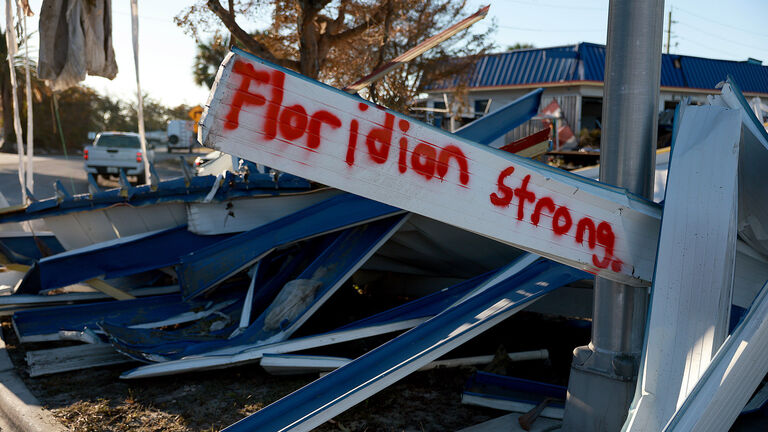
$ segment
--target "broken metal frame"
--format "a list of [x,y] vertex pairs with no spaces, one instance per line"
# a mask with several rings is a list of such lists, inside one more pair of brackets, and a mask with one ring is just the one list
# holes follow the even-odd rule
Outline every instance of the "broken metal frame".
[[583,272],[547,260],[539,260],[521,270],[514,263],[498,272],[496,276],[467,295],[461,301],[414,329],[369,352],[351,363],[315,381],[301,389],[227,428],[229,431],[252,430],[256,425],[263,430],[308,431],[427,364],[510,316],[544,295],[563,285],[587,277]]

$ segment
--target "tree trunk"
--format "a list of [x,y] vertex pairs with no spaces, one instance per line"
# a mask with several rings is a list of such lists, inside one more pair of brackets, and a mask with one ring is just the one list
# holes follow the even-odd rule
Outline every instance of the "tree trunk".
[[10,151],[9,144],[16,141],[13,126],[13,111],[12,96],[10,78],[6,69],[6,73],[0,80],[0,97],[2,101],[3,137],[5,144],[2,148],[6,151]]
[[299,72],[308,77],[314,79],[318,78],[320,69],[319,46],[319,33],[314,20],[316,13],[312,13],[312,11],[305,8],[299,16],[300,22],[298,23],[300,47],[300,57],[299,64],[300,68]]

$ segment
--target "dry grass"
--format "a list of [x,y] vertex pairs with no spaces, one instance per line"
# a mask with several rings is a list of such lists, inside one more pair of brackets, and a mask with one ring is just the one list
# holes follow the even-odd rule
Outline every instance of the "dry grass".
[[[248,365],[230,369],[135,381],[119,380],[120,373],[136,365],[124,365],[32,378],[25,371],[24,350],[42,349],[40,344],[19,346],[8,319],[1,323],[9,354],[30,390],[64,425],[75,431],[212,431],[219,430],[251,414],[312,381],[316,376],[278,377],[269,375],[256,365]],[[460,399],[464,384],[473,371],[469,369],[452,369],[415,373],[321,426],[318,431],[435,431],[456,430],[504,414],[498,411],[462,405]],[[569,349],[553,358],[558,373],[552,373],[549,365],[528,370],[523,366],[516,366],[508,374],[559,383],[566,381],[570,356]],[[466,345],[457,356],[492,352],[497,341],[511,337],[522,340],[520,334],[511,331],[505,324]],[[319,354],[350,355],[356,351],[370,349],[384,340],[362,341],[359,346],[340,346]],[[509,350],[539,348],[543,346],[509,346]],[[578,337],[588,338],[588,331]],[[517,328],[528,323],[515,323]]]

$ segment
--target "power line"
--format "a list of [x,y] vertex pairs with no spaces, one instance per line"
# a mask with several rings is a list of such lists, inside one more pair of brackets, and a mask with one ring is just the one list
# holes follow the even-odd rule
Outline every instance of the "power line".
[[676,7],[677,9],[702,20],[734,30],[743,32],[747,33],[761,37],[768,38],[768,34],[760,33],[744,29],[744,28],[722,23],[718,21],[698,14],[682,8]]
[[548,33],[555,33],[578,32],[602,32],[604,33],[608,31],[605,29],[564,29],[560,30],[554,29],[549,29],[543,30],[540,28],[533,28],[517,27],[511,26],[497,25],[498,28],[510,29],[514,30],[525,31],[530,31],[541,32],[545,31]]
[[597,10],[607,12],[607,9],[603,7],[587,7],[568,5],[549,4],[537,2],[531,2],[516,0],[506,0],[505,3],[513,3],[526,5],[538,7],[553,8],[561,9],[578,10]]
[[710,32],[695,27],[683,22],[679,23],[684,26],[700,33],[711,38],[715,38],[721,41],[729,42],[738,45],[764,52],[768,51],[766,47],[762,47],[746,44],[742,41],[737,41],[725,38],[720,35],[715,36],[710,34]]
[[694,40],[686,38],[687,37],[678,36],[680,39],[688,42],[711,51],[715,51],[730,56],[734,55],[733,54],[732,52],[727,51],[702,44]]

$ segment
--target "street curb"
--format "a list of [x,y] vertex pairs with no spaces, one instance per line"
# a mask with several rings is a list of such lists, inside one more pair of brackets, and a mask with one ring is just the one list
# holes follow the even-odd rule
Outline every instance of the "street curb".
[[31,393],[18,375],[6,351],[5,343],[0,332],[0,414],[14,431],[31,432],[64,432],[68,431],[49,411],[45,410]]

